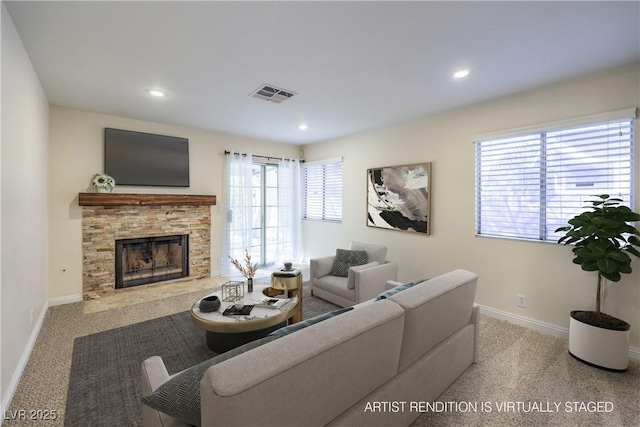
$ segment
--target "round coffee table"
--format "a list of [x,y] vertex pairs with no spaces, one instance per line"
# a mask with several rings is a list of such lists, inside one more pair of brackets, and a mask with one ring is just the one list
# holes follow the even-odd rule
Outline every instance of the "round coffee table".
[[[279,308],[271,308],[254,306],[250,314],[245,316],[223,316],[223,311],[235,303],[222,301],[219,309],[214,312],[205,313],[200,311],[199,306],[200,300],[196,301],[190,311],[193,324],[206,331],[206,340],[208,348],[218,353],[222,353],[249,342],[266,336],[273,331],[286,325],[291,318],[301,310],[301,300],[295,295],[288,303]],[[253,304],[258,300],[265,297],[262,291],[270,286],[266,285],[254,285],[254,291],[250,293],[245,293],[243,300],[245,305]],[[215,295],[222,299],[222,292],[218,291],[208,295]]]

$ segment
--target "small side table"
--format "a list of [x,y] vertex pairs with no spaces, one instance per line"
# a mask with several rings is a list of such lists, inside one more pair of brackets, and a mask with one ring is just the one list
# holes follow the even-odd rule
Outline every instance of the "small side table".
[[284,290],[289,298],[297,296],[299,300],[299,308],[296,314],[293,315],[291,319],[291,323],[296,323],[302,321],[302,300],[303,296],[302,289],[302,275],[300,270],[295,270],[287,271],[281,270],[279,271],[274,271],[271,276],[271,287],[275,289]]

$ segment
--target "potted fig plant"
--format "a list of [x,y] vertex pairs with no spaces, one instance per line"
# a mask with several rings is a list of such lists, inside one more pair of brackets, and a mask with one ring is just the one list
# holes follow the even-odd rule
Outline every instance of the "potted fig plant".
[[571,312],[570,323],[569,353],[575,358],[590,365],[613,371],[625,371],[628,366],[628,353],[630,326],[627,322],[609,315],[601,311],[603,292],[603,278],[612,282],[619,282],[622,274],[632,273],[630,254],[640,258],[640,252],[636,246],[640,246],[640,233],[630,222],[640,221],[640,214],[633,212],[629,207],[621,205],[622,200],[605,195],[599,195],[588,201],[591,205],[588,210],[568,220],[569,225],[558,228],[555,232],[566,232],[557,243],[568,245],[573,244],[574,263],[580,265],[583,270],[597,272],[595,311],[576,310]]

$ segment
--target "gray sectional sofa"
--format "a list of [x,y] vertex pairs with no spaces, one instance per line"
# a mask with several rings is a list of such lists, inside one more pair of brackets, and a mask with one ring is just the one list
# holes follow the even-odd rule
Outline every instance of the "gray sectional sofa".
[[[465,270],[456,270],[401,291],[377,301],[371,300],[355,305],[354,309],[266,343],[208,368],[200,384],[202,426],[345,426],[408,425],[421,414],[412,403],[435,401],[475,360],[477,353],[477,308],[474,304],[477,276]],[[148,394],[169,378],[160,358],[155,357],[143,362],[143,394]],[[145,406],[144,411],[144,426],[185,426],[181,422]],[[382,410],[378,402],[405,402],[403,411]]]

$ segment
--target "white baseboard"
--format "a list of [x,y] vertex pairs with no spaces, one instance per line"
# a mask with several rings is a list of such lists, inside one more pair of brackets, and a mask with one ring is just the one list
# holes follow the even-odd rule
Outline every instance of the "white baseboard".
[[[511,313],[485,306],[480,305],[480,313],[495,318],[519,325],[525,327],[566,339],[569,340],[569,330],[566,328]],[[633,347],[629,347],[629,357],[635,359],[640,360],[640,348]]]
[[1,409],[3,416],[6,414],[25,369],[41,329],[49,306],[48,302],[45,301],[45,303],[38,317],[31,334],[16,368],[13,374],[6,392],[2,399],[1,405]]
[[50,299],[49,300],[49,306],[56,306],[61,305],[78,302],[82,302],[83,301],[83,297],[80,293],[75,295],[71,295],[62,297],[58,297]]

